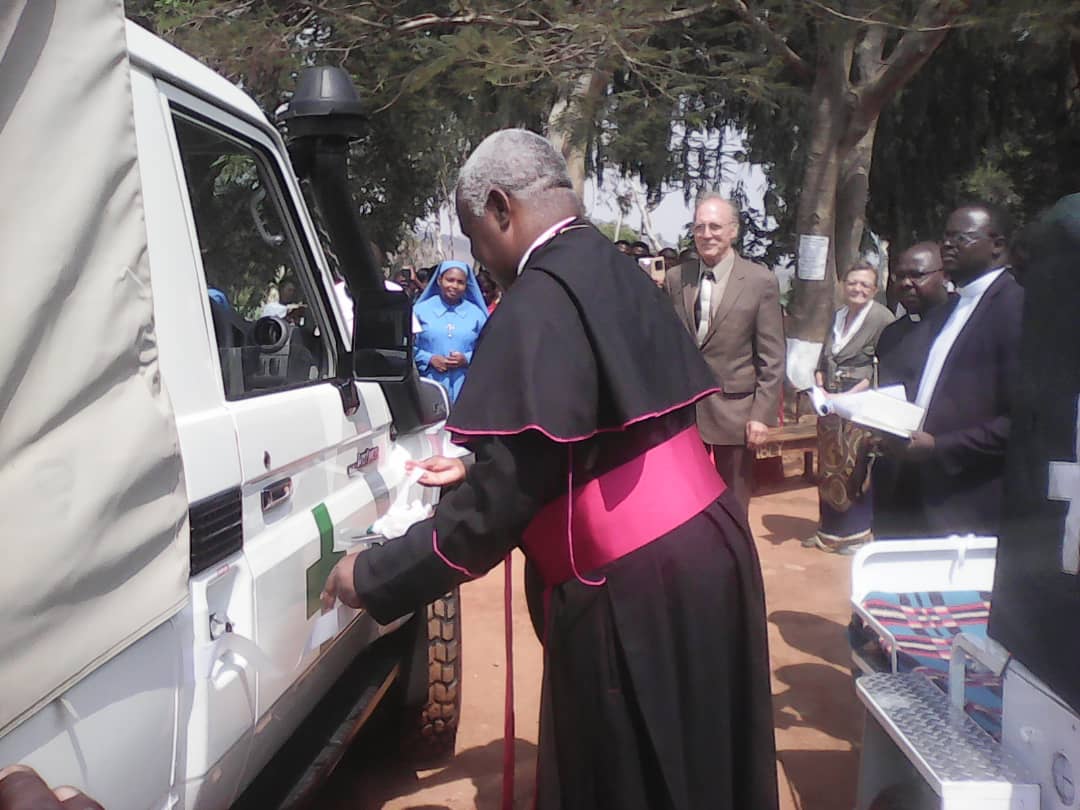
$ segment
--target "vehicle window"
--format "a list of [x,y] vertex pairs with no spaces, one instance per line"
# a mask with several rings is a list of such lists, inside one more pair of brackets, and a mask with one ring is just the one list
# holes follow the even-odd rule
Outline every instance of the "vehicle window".
[[202,258],[226,396],[231,399],[329,378],[332,374],[331,354],[313,281],[285,208],[286,197],[269,163],[254,148],[229,135],[177,114],[174,122]]

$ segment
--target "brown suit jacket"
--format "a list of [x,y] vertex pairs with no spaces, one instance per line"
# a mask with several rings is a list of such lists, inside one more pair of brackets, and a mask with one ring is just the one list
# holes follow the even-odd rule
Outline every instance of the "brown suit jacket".
[[[766,268],[736,256],[723,298],[714,302],[710,326],[700,350],[722,390],[699,403],[697,411],[698,426],[704,442],[717,445],[744,445],[746,424],[750,420],[776,425],[785,369],[786,352],[778,283],[774,274]],[[666,276],[665,287],[679,316],[696,342],[694,307],[698,292],[698,263],[696,259],[672,268]]]

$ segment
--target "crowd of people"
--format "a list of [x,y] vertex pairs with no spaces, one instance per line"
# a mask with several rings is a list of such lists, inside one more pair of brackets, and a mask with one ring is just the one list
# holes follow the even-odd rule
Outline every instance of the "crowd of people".
[[873,537],[912,538],[970,534],[996,536],[999,527],[1005,455],[1017,372],[1023,291],[1014,275],[1019,269],[1008,248],[1013,235],[1010,215],[992,204],[974,203],[955,210],[945,221],[941,243],[922,242],[901,252],[893,264],[883,305],[874,300],[877,290],[876,268],[859,262],[844,275],[844,305],[837,313],[818,366],[818,384],[834,394],[875,385],[901,387],[907,400],[925,410],[922,427],[905,440],[882,435],[832,415],[819,418],[821,527],[806,544],[848,553]]
[[[466,162],[457,187],[457,212],[485,273],[456,260],[394,276],[415,301],[418,371],[443,385],[454,404],[446,428],[476,459],[436,457],[417,462],[424,485],[445,487],[434,516],[415,524],[396,542],[340,559],[323,588],[324,607],[341,600],[387,624],[493,567],[519,545],[526,552],[528,607],[545,648],[536,806],[540,808],[778,808],[763,586],[755,546],[746,522],[755,454],[778,419],[785,374],[784,317],[775,273],[737,254],[738,206],[718,193],[703,194],[694,209],[692,253],[664,254],[659,286],[627,260],[653,259],[644,243],[613,244],[585,219],[562,157],[540,135],[506,129],[487,138]],[[941,243],[916,243],[895,258],[882,304],[877,266],[860,260],[842,274],[842,302],[825,337],[815,382],[831,394],[895,384],[926,412],[922,428],[905,440],[888,439],[842,420],[821,418],[821,525],[814,544],[839,551],[875,536],[916,537],[997,533],[1024,293],[1009,248],[1012,227],[1006,212],[978,202],[955,210],[944,224]],[[4,773],[3,790],[33,793],[42,806],[97,807],[71,791],[54,795],[30,772]],[[632,373],[626,356],[651,358]],[[288,311],[291,293],[284,289],[277,305]]]
[[[1022,238],[1014,238],[1010,214],[994,205],[975,201],[954,211],[943,225],[941,242],[918,242],[897,254],[882,286],[883,269],[862,257],[841,273],[841,303],[825,336],[814,379],[827,396],[881,386],[901,386],[907,399],[926,411],[922,429],[901,441],[831,414],[817,418],[820,527],[803,545],[848,554],[875,537],[911,538],[966,534],[996,535],[1024,292],[1015,277],[1021,270]],[[694,247],[666,269],[664,284],[675,310],[712,370],[718,391],[697,404],[697,425],[718,469],[745,508],[749,497],[754,453],[777,420],[785,370],[784,325],[774,273],[741,257],[733,249],[739,233],[739,211],[733,202],[711,192],[698,199],[693,222]],[[649,256],[646,244],[625,242],[615,247],[636,259]]]
[[[464,167],[458,189],[458,211],[475,255],[492,273],[450,260],[430,269],[422,292],[410,272],[397,279],[417,300],[416,366],[445,387],[453,404],[447,430],[475,454],[473,467],[442,457],[420,462],[423,484],[448,487],[433,518],[411,528],[404,541],[339,563],[324,593],[389,621],[497,564],[515,544],[525,550],[528,604],[545,654],[537,807],[777,807],[761,576],[747,522],[756,454],[780,419],[786,377],[784,319],[777,274],[737,253],[741,213],[733,201],[710,191],[695,203],[692,248],[653,252],[645,242],[609,241],[583,218],[562,163],[546,141],[527,132],[505,130],[484,142]],[[877,537],[911,538],[997,533],[1023,301],[1009,249],[1012,226],[1007,214],[993,205],[975,202],[951,213],[939,242],[918,242],[895,256],[884,286],[879,266],[863,258],[841,272],[840,304],[826,332],[814,378],[826,397],[894,385],[926,412],[921,428],[902,440],[830,414],[818,418],[820,528],[802,544],[844,554]],[[627,373],[626,355],[650,357],[646,373]],[[529,158],[508,163],[500,157],[511,152]],[[487,324],[497,304],[508,311]]]
[[[886,441],[879,433],[832,415],[818,417],[819,528],[802,545],[847,554],[875,537],[915,537],[957,533],[993,533],[1009,414],[1008,380],[1014,367],[1023,291],[1010,273],[1017,267],[1008,250],[1013,229],[1007,214],[993,205],[977,203],[959,209],[948,218],[941,243],[921,241],[896,255],[883,285],[881,268],[863,257],[841,274],[841,303],[826,334],[814,380],[828,395],[855,392],[874,386],[903,386],[909,400],[926,409],[925,424],[908,442]],[[717,390],[696,404],[696,424],[715,466],[746,515],[752,487],[755,454],[779,419],[785,378],[784,317],[775,273],[737,254],[740,214],[736,204],[716,193],[706,193],[695,204],[692,245],[679,252],[669,246],[655,252],[643,241],[616,240],[613,246],[658,282],[709,368]],[[453,403],[461,391],[479,334],[502,295],[490,272],[449,260],[434,267],[399,271],[394,278],[415,300],[419,326],[415,356],[420,373],[442,384]]]

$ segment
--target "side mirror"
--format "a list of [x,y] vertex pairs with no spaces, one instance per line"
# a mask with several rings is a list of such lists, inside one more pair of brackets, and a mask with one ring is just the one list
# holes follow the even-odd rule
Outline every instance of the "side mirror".
[[412,307],[408,296],[404,292],[379,289],[363,289],[354,296],[354,318],[352,343],[353,375],[359,381],[386,383],[401,382],[408,377],[412,369]]
[[421,378],[419,390],[420,412],[422,422],[426,427],[448,419],[450,404],[447,392],[440,384],[432,380]]

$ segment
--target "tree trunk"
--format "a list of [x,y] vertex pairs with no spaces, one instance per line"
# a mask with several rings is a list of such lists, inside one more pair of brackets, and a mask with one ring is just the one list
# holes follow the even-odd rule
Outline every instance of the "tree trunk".
[[807,267],[799,267],[794,282],[787,326],[789,378],[798,389],[809,385],[836,305],[837,268],[849,267],[859,252],[865,224],[868,183],[874,138],[882,109],[925,63],[945,37],[950,24],[970,6],[969,0],[921,0],[912,24],[885,58],[887,28],[875,22],[861,27],[835,23],[818,27],[818,52],[810,103],[811,116],[807,163],[796,217],[798,236],[821,236],[830,240],[824,280],[805,279]]
[[811,119],[806,164],[796,218],[798,237],[821,236],[830,240],[824,278],[819,280],[804,278],[810,267],[797,267],[789,310],[787,337],[818,344],[822,343],[833,313],[836,285],[836,232],[837,194],[845,156],[843,147],[849,115],[847,89],[853,43],[848,42],[846,47],[823,49],[817,68],[811,95]]
[[566,160],[575,191],[583,199],[588,144],[596,119],[596,111],[603,94],[610,80],[610,76],[606,71],[595,69],[572,80],[566,91],[560,94],[549,112],[547,124],[547,137]]
[[654,250],[659,250],[662,246],[662,241],[653,224],[651,213],[644,190],[638,187],[636,180],[631,180],[631,187],[633,196],[641,217],[641,232]]
[[869,177],[874,141],[878,121],[875,117],[873,124],[853,148],[846,150],[841,169],[836,205],[835,254],[837,272],[842,273],[858,259],[866,225],[866,214],[869,191]]

